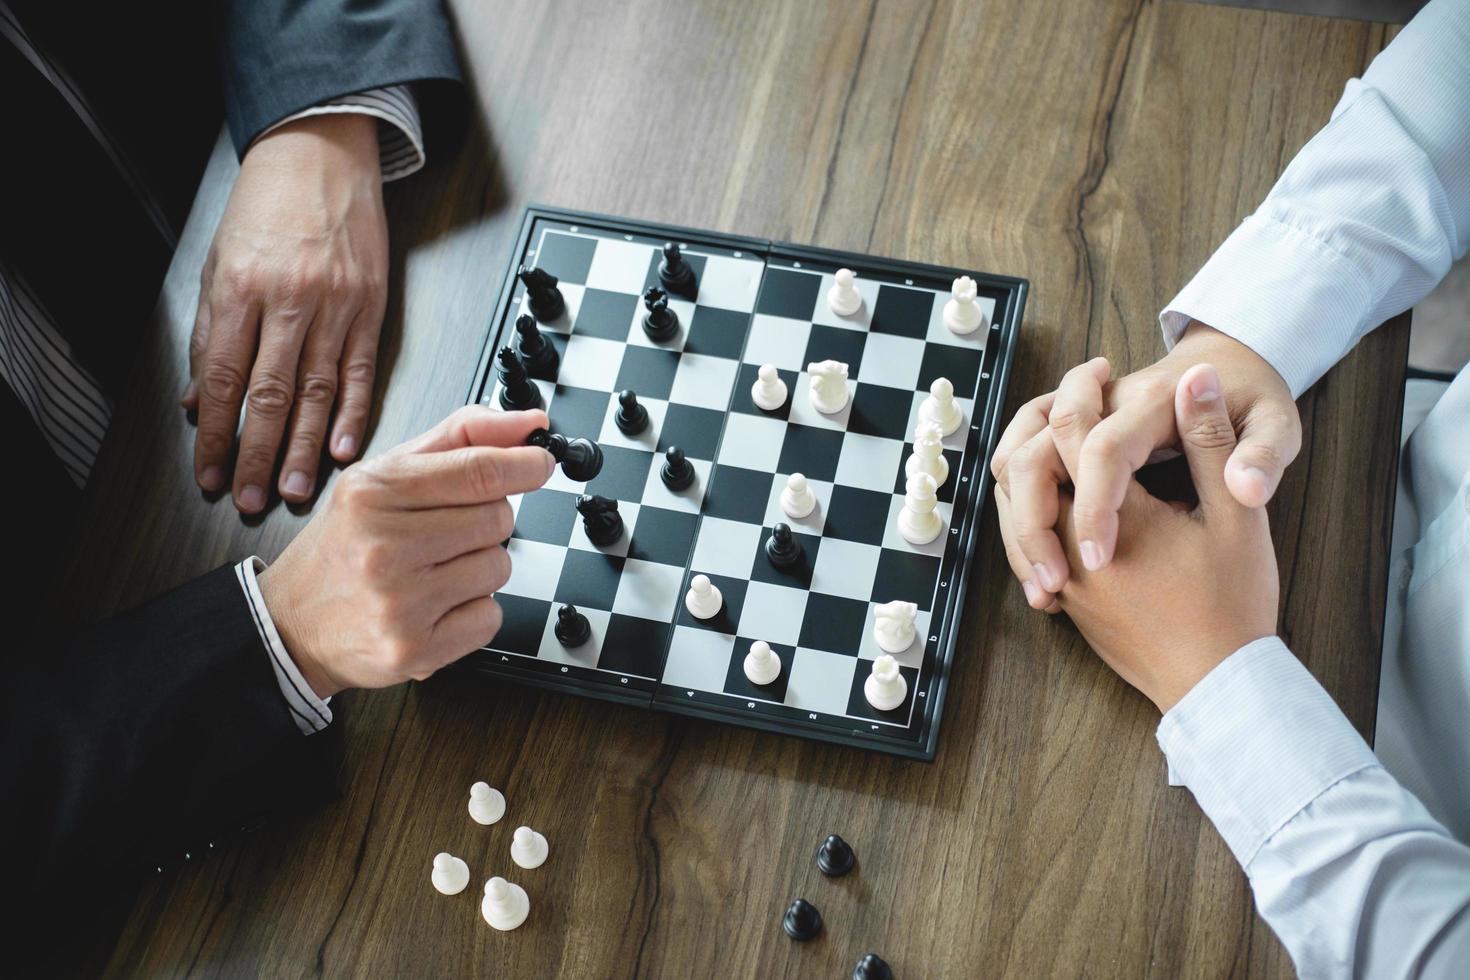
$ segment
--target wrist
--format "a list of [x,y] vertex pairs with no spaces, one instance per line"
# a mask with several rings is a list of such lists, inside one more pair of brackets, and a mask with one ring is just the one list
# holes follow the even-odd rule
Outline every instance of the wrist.
[[1270,631],[1246,631],[1237,636],[1217,638],[1195,645],[1193,649],[1176,650],[1160,659],[1161,668],[1145,693],[1162,714],[1166,714],[1196,686],[1233,654],[1259,639],[1273,635]]
[[349,172],[381,183],[380,151],[376,118],[362,113],[329,113],[304,117],[284,123],[257,138],[247,151],[243,163],[260,163],[281,168],[286,174],[299,175],[302,169],[314,167],[325,173]]
[[336,680],[311,652],[312,646],[308,639],[309,633],[298,620],[296,607],[287,597],[282,574],[277,573],[277,566],[273,565],[258,573],[257,581],[268,611],[288,655],[306,682],[317,696],[324,700],[342,691],[346,686]]

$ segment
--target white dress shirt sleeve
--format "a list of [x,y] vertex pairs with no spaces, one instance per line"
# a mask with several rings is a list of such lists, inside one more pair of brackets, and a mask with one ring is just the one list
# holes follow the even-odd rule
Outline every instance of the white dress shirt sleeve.
[[1169,762],[1171,781],[1188,786],[1248,875],[1258,909],[1288,951],[1301,977],[1462,977],[1470,958],[1470,849],[1455,840],[1385,770],[1330,697],[1278,638],[1272,637],[1249,643],[1215,668],[1165,715],[1156,734]]
[[267,566],[260,558],[252,556],[236,566],[236,572],[262,644],[266,651],[283,697],[297,726],[303,734],[309,735],[324,729],[332,720],[332,712],[327,702],[319,697],[305,680],[286,649],[272,619],[258,585],[257,574]]
[[1329,123],[1299,152],[1257,211],[1243,222],[1159,316],[1167,344],[1172,347],[1192,318],[1244,342],[1273,365],[1298,397],[1373,328],[1422,300],[1470,245],[1470,0],[1432,0],[1374,61],[1361,79],[1351,80]]
[[383,180],[387,182],[413,174],[423,167],[426,161],[421,120],[416,99],[409,85],[396,85],[342,96],[284,118],[262,132],[262,136],[292,121],[307,117],[332,114],[361,114],[375,117],[378,121],[380,164]]

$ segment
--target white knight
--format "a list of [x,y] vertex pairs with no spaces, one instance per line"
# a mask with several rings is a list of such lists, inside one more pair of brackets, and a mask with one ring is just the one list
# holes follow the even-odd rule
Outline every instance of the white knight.
[[807,369],[810,379],[810,399],[814,409],[823,414],[834,414],[841,411],[846,405],[849,397],[847,387],[849,368],[846,363],[830,359],[808,364]]
[[916,635],[915,625],[918,608],[916,603],[902,600],[895,600],[875,607],[874,639],[881,649],[890,654],[898,654],[908,649],[912,644]]

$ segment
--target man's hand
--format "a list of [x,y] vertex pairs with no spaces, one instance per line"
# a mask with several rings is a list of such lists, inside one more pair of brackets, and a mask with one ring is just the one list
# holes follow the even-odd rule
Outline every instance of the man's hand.
[[190,349],[191,380],[181,403],[199,414],[195,453],[195,479],[207,492],[224,489],[243,401],[246,413],[233,476],[233,500],[240,511],[254,514],[265,507],[283,438],[286,448],[279,484],[280,496],[295,503],[308,499],[315,488],[322,446],[336,407],[329,452],[341,463],[352,461],[362,445],[371,403],[378,342],[385,307],[387,247],[376,120],[361,114],[332,114],[293,121],[262,137],[247,151],[202,273],[200,298]]
[[377,688],[424,677],[486,643],[500,627],[502,613],[491,595],[508,581],[511,562],[502,544],[511,536],[514,513],[504,497],[541,487],[555,466],[546,450],[523,445],[531,430],[548,425],[544,412],[502,413],[470,405],[419,438],[345,470],[321,511],[259,579],[266,605],[288,651],[315,692],[324,698],[350,687]]
[[[1207,361],[1218,368],[1238,442],[1223,475],[1232,497],[1244,506],[1261,507],[1272,497],[1284,470],[1301,448],[1300,420],[1288,387],[1273,367],[1251,349],[1203,324],[1192,323],[1168,356],[1104,388],[1103,404],[1089,415],[1065,394],[1068,384],[1024,404],[1001,437],[992,460],[992,471],[1012,505],[1017,548],[1025,560],[1016,570],[1033,608],[1055,611],[1055,596],[1073,572],[1105,568],[1119,546],[1119,511],[1134,473],[1158,450],[1179,447],[1173,400],[1179,379],[1190,367]],[[1070,481],[1075,487],[1074,515],[1079,546],[1069,560],[1055,531],[1061,487]],[[1077,466],[1065,469],[1053,443],[1080,440]],[[1107,382],[1106,360],[1096,359],[1066,375],[1080,384],[1082,371]]]

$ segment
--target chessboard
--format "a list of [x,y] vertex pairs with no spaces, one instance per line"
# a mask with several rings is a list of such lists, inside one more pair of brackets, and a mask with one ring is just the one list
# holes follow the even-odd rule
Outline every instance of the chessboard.
[[[472,670],[554,689],[911,757],[932,759],[957,642],[976,534],[990,480],[988,471],[1028,287],[1023,279],[535,206],[526,211],[467,402],[499,407],[495,352],[515,342],[514,322],[531,307],[516,270],[533,267],[556,276],[565,311],[538,326],[559,355],[552,376],[533,378],[555,434],[594,440],[605,457],[600,473],[587,484],[572,483],[559,468],[543,489],[513,498],[512,577],[496,595],[504,624],[489,645],[460,662]],[[949,474],[936,493],[944,530],[929,545],[911,545],[896,529],[920,407],[937,378],[948,378],[965,418],[942,443]],[[896,598],[917,604],[917,640],[895,659],[907,684],[903,704],[880,712],[864,696],[864,684],[880,651],[874,637],[874,608]],[[686,294],[666,297],[679,325],[673,338],[655,342],[644,328],[646,290],[657,286],[664,245],[677,242],[696,279]],[[831,359],[848,364],[848,403],[835,415],[816,412],[808,396],[807,365]],[[587,537],[575,505],[583,492],[616,499],[626,533],[609,547],[597,547]],[[973,277],[984,322],[970,334],[957,334],[944,325],[943,311],[957,277]],[[692,617],[683,599],[695,575],[706,575],[723,595],[723,608],[711,619]],[[763,550],[776,522],[787,522],[803,550],[794,567],[776,569]],[[776,681],[757,687],[741,666],[756,640],[766,641],[781,662]],[[782,514],[780,494],[795,471],[803,474],[819,502],[804,519]],[[773,364],[790,394],[775,411],[760,410],[751,397],[759,368]],[[569,602],[588,618],[592,638],[569,649],[554,636],[558,609]],[[847,317],[834,313],[827,299],[838,269],[852,269],[862,305]],[[696,472],[692,487],[674,492],[659,476],[670,446],[681,447]],[[649,415],[647,427],[630,437],[613,424],[622,390],[632,390]]]

